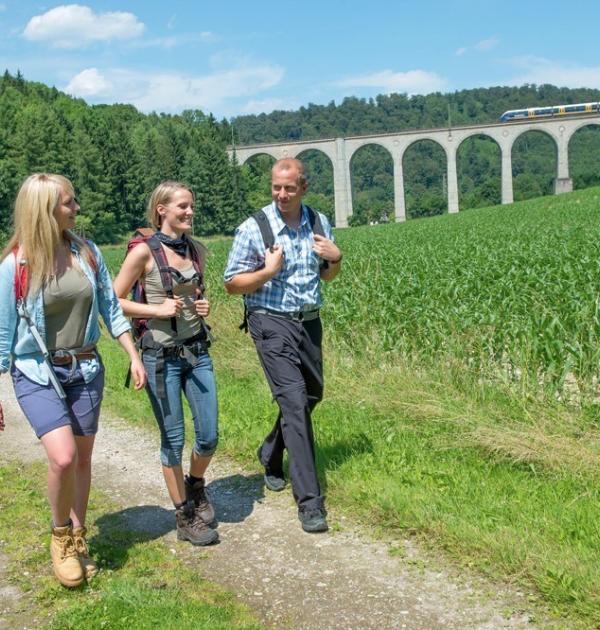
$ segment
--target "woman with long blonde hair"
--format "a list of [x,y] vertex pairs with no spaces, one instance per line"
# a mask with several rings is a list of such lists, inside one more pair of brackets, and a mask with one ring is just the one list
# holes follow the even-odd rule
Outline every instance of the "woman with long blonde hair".
[[[161,434],[161,459],[163,474],[170,497],[176,509],[177,537],[197,545],[209,545],[217,540],[215,513],[205,491],[205,473],[217,446],[218,438],[217,395],[212,362],[208,352],[210,342],[208,330],[203,318],[209,314],[210,306],[203,294],[203,273],[204,247],[190,237],[194,212],[193,192],[181,182],[165,181],[155,188],[148,203],[148,222],[156,232],[129,251],[114,284],[116,293],[126,314],[134,318],[145,318],[147,327],[140,341],[143,362],[148,376],[147,390]],[[182,392],[186,397],[192,411],[195,434],[188,474],[184,477],[182,466],[182,454],[184,443],[184,417],[182,403]],[[147,304],[127,298],[133,286],[138,282],[143,284]]]
[[[79,208],[71,182],[61,175],[37,173],[28,177],[21,186],[16,197],[14,213],[14,231],[0,259],[0,373],[10,371],[19,405],[45,449],[48,461],[47,488],[52,517],[51,555],[55,575],[62,584],[69,587],[77,586],[97,573],[97,566],[88,553],[85,522],[91,479],[91,460],[104,386],[104,368],[96,347],[100,336],[99,315],[130,357],[135,385],[139,390],[145,383],[145,373],[130,335],[130,326],[113,291],[110,276],[100,251],[94,243],[81,239],[73,231]],[[0,430],[4,428],[5,418],[0,403]]]

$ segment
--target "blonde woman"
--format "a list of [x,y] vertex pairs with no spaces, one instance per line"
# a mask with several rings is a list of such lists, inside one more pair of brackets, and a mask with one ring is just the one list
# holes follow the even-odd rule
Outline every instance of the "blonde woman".
[[[56,578],[65,586],[74,588],[97,573],[97,566],[88,553],[85,522],[91,479],[91,460],[104,386],[104,368],[96,348],[100,336],[99,315],[130,357],[135,385],[139,390],[145,383],[145,373],[130,335],[130,328],[112,288],[110,276],[99,249],[91,242],[82,240],[72,232],[79,209],[71,182],[61,175],[38,173],[30,176],[24,181],[17,195],[14,212],[14,232],[1,256],[0,269],[0,374],[10,370],[17,399],[25,415],[45,449],[48,461],[47,489],[52,516],[51,557]],[[5,418],[0,404],[0,429],[4,428]]]
[[[208,352],[210,342],[204,318],[209,314],[210,304],[203,296],[203,273],[204,247],[187,236],[191,232],[194,213],[194,198],[190,189],[178,182],[166,181],[157,186],[150,198],[148,206],[148,222],[156,230],[154,234],[130,250],[114,283],[115,290],[125,314],[146,320],[147,329],[141,338],[142,359],[148,375],[147,391],[161,433],[161,460],[164,479],[175,510],[178,539],[197,545],[208,545],[218,540],[214,510],[205,492],[205,473],[217,446],[218,438],[217,394],[212,362]],[[195,435],[188,475],[184,478],[182,467],[182,454],[184,443],[184,417],[182,403],[182,392],[186,397],[192,411]],[[138,281],[144,286],[146,303],[127,298],[131,290]]]

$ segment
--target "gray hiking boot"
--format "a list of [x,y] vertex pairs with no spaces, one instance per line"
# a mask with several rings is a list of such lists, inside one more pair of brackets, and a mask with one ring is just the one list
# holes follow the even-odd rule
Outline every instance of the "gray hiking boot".
[[213,526],[217,525],[214,508],[208,499],[206,493],[204,478],[201,478],[192,485],[187,475],[185,476],[185,484],[186,500],[194,502],[196,514],[207,524]]
[[264,468],[264,483],[267,488],[268,489],[273,492],[280,492],[285,488],[286,482],[282,470],[275,470],[263,464],[262,459],[262,447],[259,447],[257,451],[257,457],[260,463]]
[[328,525],[326,519],[326,513],[325,509],[321,507],[309,508],[305,508],[301,506],[298,511],[298,516],[303,530],[308,533],[318,533],[328,531]]
[[195,545],[203,546],[211,544],[218,540],[218,535],[217,531],[211,528],[197,515],[193,502],[188,503],[177,509],[175,513],[177,528],[177,536],[178,540],[186,540]]

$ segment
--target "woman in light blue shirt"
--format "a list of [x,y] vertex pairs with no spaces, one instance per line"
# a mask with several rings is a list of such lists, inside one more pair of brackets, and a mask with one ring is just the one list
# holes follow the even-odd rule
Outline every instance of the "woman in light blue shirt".
[[[0,374],[10,370],[18,403],[45,448],[48,460],[48,495],[53,519],[50,549],[55,575],[64,586],[73,587],[96,574],[97,568],[87,550],[85,521],[91,478],[91,459],[103,392],[104,368],[95,346],[100,336],[99,315],[130,357],[134,381],[138,390],[145,385],[145,372],[129,332],[130,326],[113,291],[111,279],[100,251],[92,242],[81,239],[72,232],[79,209],[71,182],[58,174],[33,174],[24,181],[15,200],[14,232],[1,257],[0,268]],[[4,429],[4,415],[0,404],[0,429]]]

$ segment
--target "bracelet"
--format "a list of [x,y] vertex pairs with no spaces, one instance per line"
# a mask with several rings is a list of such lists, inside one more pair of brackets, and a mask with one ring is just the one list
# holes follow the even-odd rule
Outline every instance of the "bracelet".
[[330,264],[336,264],[340,263],[343,257],[343,255],[341,252],[340,255],[338,259],[334,260],[329,260]]

